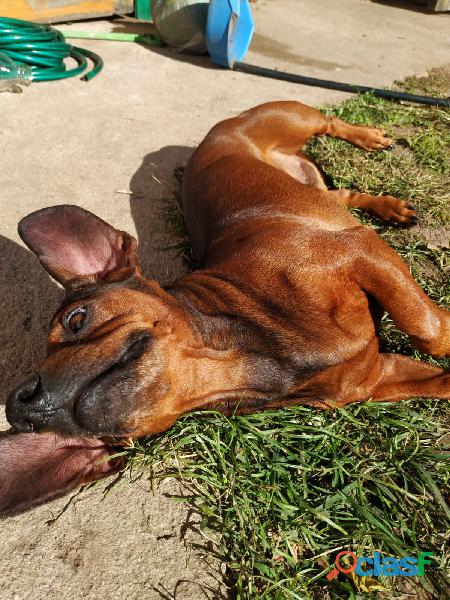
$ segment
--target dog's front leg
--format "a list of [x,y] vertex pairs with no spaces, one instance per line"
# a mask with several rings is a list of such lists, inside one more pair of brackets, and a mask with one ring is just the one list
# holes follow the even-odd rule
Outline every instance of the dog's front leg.
[[416,348],[428,354],[438,357],[450,356],[450,312],[440,307],[433,302],[413,279],[407,266],[395,251],[390,248],[374,231],[366,227],[359,227],[352,230],[347,237],[348,251],[354,257],[350,275],[364,290],[374,296],[390,315],[399,329],[407,334]]

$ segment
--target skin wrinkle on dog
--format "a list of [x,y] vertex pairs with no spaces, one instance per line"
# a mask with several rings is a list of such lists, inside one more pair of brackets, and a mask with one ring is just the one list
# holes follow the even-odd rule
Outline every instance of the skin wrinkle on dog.
[[[381,129],[348,124],[297,102],[276,102],[262,105],[215,125],[191,157],[183,178],[183,211],[195,256],[203,268],[183,276],[165,288],[142,276],[136,253],[136,240],[86,211],[70,204],[44,209],[25,217],[19,225],[20,235],[49,273],[66,288],[66,296],[49,329],[48,355],[40,369],[9,395],[6,409],[13,431],[0,438],[4,464],[0,466],[0,514],[24,510],[119,469],[120,462],[103,462],[126,438],[158,433],[170,427],[181,414],[198,409],[217,409],[229,415],[299,404],[325,409],[338,408],[357,401],[398,401],[414,397],[450,398],[450,374],[439,368],[401,355],[379,353],[377,332],[384,309],[418,349],[438,357],[450,354],[450,313],[434,304],[417,284],[400,257],[369,228],[361,225],[346,208],[359,206],[381,218],[410,226],[418,220],[411,204],[390,196],[376,196],[345,190],[327,190],[319,170],[299,149],[315,134],[337,136],[366,150],[390,149],[392,142]],[[34,478],[33,469],[42,462],[55,470],[43,478]],[[27,491],[21,495],[15,476]],[[51,443],[58,445],[59,461]]]

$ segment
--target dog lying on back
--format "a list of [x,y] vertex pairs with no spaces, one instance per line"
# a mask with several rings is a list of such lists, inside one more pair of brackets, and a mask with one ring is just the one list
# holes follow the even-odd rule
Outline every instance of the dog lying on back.
[[50,324],[48,355],[38,370],[10,394],[5,411],[13,429],[0,437],[0,511],[4,514],[22,511],[120,469],[120,462],[107,460],[127,438],[157,433],[169,428],[181,414],[198,409],[216,409],[231,415],[302,403],[319,409],[338,408],[357,401],[398,401],[414,397],[450,398],[450,375],[439,368],[400,355],[379,353],[377,331],[385,309],[418,349],[438,357],[450,354],[450,313],[434,304],[414,281],[402,260],[369,228],[361,225],[345,208],[361,207],[388,221],[409,225],[417,222],[414,206],[390,196],[375,196],[343,190],[327,190],[318,168],[298,150],[315,134],[339,137],[369,151],[388,149],[392,143],[381,129],[351,125],[296,102],[276,102],[262,105],[215,125],[194,153],[183,177],[183,209],[193,249],[203,268],[179,279],[167,288],[143,277],[137,260],[135,239],[79,207],[67,205],[45,208],[24,218],[19,225],[20,236],[51,276],[66,288],[65,299]]

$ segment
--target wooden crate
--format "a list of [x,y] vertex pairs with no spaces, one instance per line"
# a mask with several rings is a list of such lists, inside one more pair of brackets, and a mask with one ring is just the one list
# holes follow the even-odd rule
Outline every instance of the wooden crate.
[[105,16],[109,16],[115,13],[125,14],[133,12],[134,8],[134,0],[0,0],[0,16],[9,17],[27,20],[45,22],[56,22]]

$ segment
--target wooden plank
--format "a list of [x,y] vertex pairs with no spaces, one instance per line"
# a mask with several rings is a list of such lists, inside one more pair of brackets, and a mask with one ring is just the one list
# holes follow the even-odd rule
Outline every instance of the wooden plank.
[[121,12],[133,12],[133,0],[1,0],[0,4],[2,16],[10,17],[34,21],[53,22],[76,19],[97,17],[111,15],[117,10],[118,5]]
[[134,12],[135,4],[134,0],[115,0],[115,13],[124,15],[133,13]]

